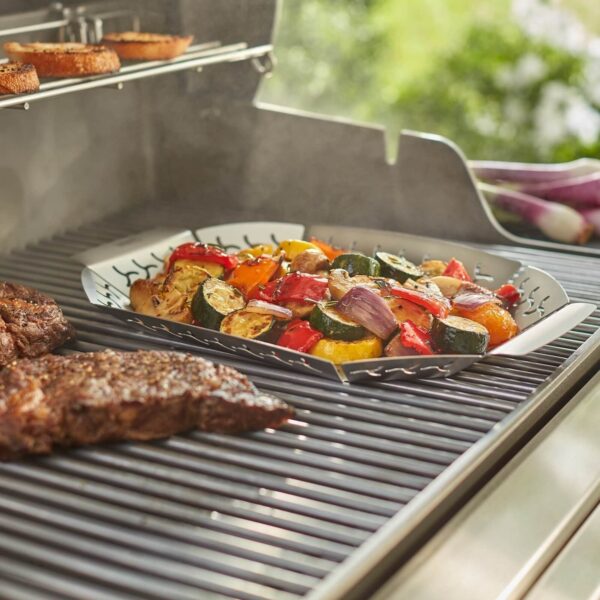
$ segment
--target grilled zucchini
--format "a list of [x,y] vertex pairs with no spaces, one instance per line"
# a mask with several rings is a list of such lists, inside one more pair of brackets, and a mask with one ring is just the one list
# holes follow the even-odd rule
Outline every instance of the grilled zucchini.
[[205,280],[203,284],[199,287],[192,301],[192,312],[196,321],[200,322],[203,326],[212,329],[218,329],[224,317],[233,312],[244,308],[246,303],[244,297],[240,291],[219,279],[212,277]]
[[270,315],[242,310],[238,310],[227,315],[222,321],[220,327],[220,332],[248,339],[269,340],[276,322],[275,318]]
[[315,306],[310,315],[310,325],[323,333],[326,337],[337,340],[351,341],[360,339],[366,335],[366,330],[359,324],[345,316],[336,309],[336,302],[321,302]]
[[482,325],[466,318],[455,316],[450,316],[444,319],[434,318],[431,332],[431,336],[433,344],[438,351],[449,354],[482,354],[486,352],[490,337],[488,330]]
[[347,253],[339,256],[334,260],[331,266],[332,269],[343,269],[348,272],[350,276],[361,275],[376,277],[380,275],[380,265],[375,259],[360,253]]
[[395,279],[403,284],[408,279],[416,280],[424,275],[422,270],[404,257],[400,257],[396,255],[384,252],[376,252],[375,257],[380,265],[381,275]]

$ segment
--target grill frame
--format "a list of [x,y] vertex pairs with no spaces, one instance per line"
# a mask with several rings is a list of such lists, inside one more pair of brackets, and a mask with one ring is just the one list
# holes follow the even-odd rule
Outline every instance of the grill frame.
[[[365,590],[391,566],[380,559],[396,562],[422,542],[537,427],[580,382],[598,359],[600,332],[596,332],[578,349],[579,344],[600,322],[598,314],[557,343],[523,359],[491,358],[451,380],[382,383],[374,386],[344,385],[317,378],[301,378],[306,383],[303,399],[292,400],[303,413],[313,437],[300,441],[300,431],[294,424],[275,436],[267,432],[255,434],[261,445],[262,483],[268,482],[277,494],[288,494],[287,506],[277,499],[270,509],[283,515],[275,522],[266,512],[261,518],[264,527],[287,527],[288,539],[281,537],[277,555],[269,556],[273,535],[250,535],[240,524],[258,515],[242,508],[226,522],[215,524],[198,509],[185,509],[203,533],[201,541],[188,532],[188,541],[202,547],[232,544],[235,538],[245,541],[232,556],[261,557],[257,544],[261,544],[265,569],[294,565],[298,578],[289,580],[293,592],[267,587],[266,597],[297,597],[301,587],[313,598],[348,597],[346,585],[355,581],[357,591]],[[81,339],[64,352],[96,349],[100,346],[164,348],[170,343],[128,331],[94,310],[95,323],[89,323],[90,310],[77,283],[79,267],[69,258],[83,248],[127,233],[117,218],[46,241],[0,261],[0,275],[41,287],[63,301],[67,312],[82,333]],[[96,496],[85,495],[84,504],[96,502],[105,512],[111,485],[123,461],[122,446],[79,450],[31,462],[39,466],[0,467],[0,488],[5,489],[7,477],[15,488],[42,482],[54,500],[61,497],[75,509],[79,481],[86,482],[84,466],[91,464],[107,481],[88,485]],[[178,436],[163,444],[124,447],[138,461],[162,455],[163,472],[172,468],[168,452],[187,451],[188,438],[193,451],[186,460],[213,460],[221,453],[228,457],[230,488],[245,489],[258,476],[246,471],[240,453],[253,457],[254,437],[219,438],[210,434],[195,433],[187,437]],[[199,352],[210,358],[241,367],[257,384],[285,397],[298,375],[213,352]],[[77,589],[82,582],[60,570],[42,567],[32,585],[51,594]],[[313,488],[308,491],[281,483],[284,474],[269,464],[287,453],[299,482]],[[162,499],[160,508],[166,512],[150,519],[154,527],[166,526],[165,540],[172,537],[173,523],[168,510],[183,510],[176,500]],[[136,503],[144,499],[129,486],[117,508],[121,519],[134,519]],[[5,580],[14,594],[25,582],[0,573],[0,591]],[[115,597],[128,597],[124,589],[108,587],[98,580],[98,598],[108,590]],[[359,482],[377,481],[378,491],[368,500]],[[336,477],[318,483],[318,466],[328,450],[324,471]],[[197,473],[207,481],[215,482],[217,463],[212,469],[203,466]],[[188,591],[180,580],[173,583],[173,597],[185,597]],[[293,494],[309,503],[300,513],[294,505]],[[173,470],[172,490],[186,491]],[[318,519],[328,501],[331,508],[328,522]],[[345,421],[340,434],[332,426],[342,415]],[[531,395],[527,393],[550,373],[555,373]],[[38,465],[61,465],[57,474]],[[509,382],[499,375],[508,368],[513,373]],[[23,573],[21,563],[11,558],[16,573]],[[146,480],[138,474],[135,483],[141,485],[151,476],[146,471]],[[56,487],[68,475],[70,488]],[[350,391],[340,407],[342,390]],[[177,349],[199,350],[177,343]],[[590,301],[584,285],[582,299]],[[435,478],[424,491],[427,477]],[[56,587],[64,576],[64,590]],[[317,583],[327,570],[330,577]],[[113,571],[123,577],[122,566]],[[399,427],[392,432],[387,421]],[[217,585],[210,593],[224,591]],[[293,511],[284,515],[285,505]],[[76,463],[84,456],[89,462]],[[512,255],[516,251],[499,248]],[[228,576],[217,573],[227,583]]]

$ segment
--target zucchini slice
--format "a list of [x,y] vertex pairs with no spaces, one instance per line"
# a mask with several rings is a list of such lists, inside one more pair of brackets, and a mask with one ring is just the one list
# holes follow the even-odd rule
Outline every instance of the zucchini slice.
[[395,279],[402,283],[409,279],[417,280],[424,275],[423,270],[405,258],[392,254],[384,252],[376,252],[375,257],[381,267],[381,275]]
[[332,269],[343,269],[347,271],[350,276],[360,275],[364,275],[376,277],[380,275],[380,265],[375,259],[360,253],[347,253],[339,256],[334,260],[331,266]]
[[490,338],[489,333],[485,327],[474,321],[462,317],[454,316],[450,316],[444,319],[434,318],[431,333],[433,344],[437,350],[443,353],[454,354],[482,354],[486,351]]
[[315,306],[310,315],[310,325],[323,333],[326,337],[337,340],[351,341],[360,339],[366,335],[366,330],[359,324],[344,315],[336,309],[336,302],[321,302]]
[[266,340],[273,329],[276,321],[273,316],[265,314],[247,311],[242,309],[231,313],[224,318],[221,323],[220,332],[248,339],[255,339]]
[[201,268],[208,272],[212,277],[221,278],[223,277],[225,271],[224,267],[216,263],[212,263],[207,261],[195,261],[187,259],[181,259],[174,262],[174,267],[187,265]]
[[354,341],[344,341],[325,338],[321,339],[314,345],[310,351],[311,355],[328,360],[336,364],[358,360],[363,360],[381,357],[383,352],[383,345],[381,340],[372,334],[362,339]]
[[212,329],[219,329],[221,322],[225,316],[233,312],[244,308],[246,303],[243,294],[238,290],[222,280],[212,277],[204,281],[197,291],[192,301],[192,312],[196,321],[200,322],[202,326]]

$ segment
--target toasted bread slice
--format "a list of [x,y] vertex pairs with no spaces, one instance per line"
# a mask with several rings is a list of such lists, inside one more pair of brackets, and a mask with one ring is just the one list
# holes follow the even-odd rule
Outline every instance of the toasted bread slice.
[[39,89],[39,81],[35,67],[31,64],[26,64],[17,62],[15,63],[0,64],[0,95],[11,94],[21,94],[34,92]]
[[123,60],[166,60],[174,58],[184,53],[192,42],[194,36],[175,36],[171,35],[128,31],[124,32],[107,34],[102,38],[102,43],[114,49]]
[[34,65],[40,77],[75,77],[108,73],[118,71],[120,67],[120,62],[118,56],[113,50],[103,46],[77,43],[28,43],[6,42],[4,46],[4,51],[11,60],[29,63]]

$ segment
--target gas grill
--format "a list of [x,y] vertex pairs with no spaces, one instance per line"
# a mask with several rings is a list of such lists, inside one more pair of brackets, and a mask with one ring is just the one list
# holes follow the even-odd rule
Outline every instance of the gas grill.
[[547,271],[560,281],[572,300],[600,304],[600,260],[590,251],[553,247],[507,234],[494,222],[478,196],[460,152],[442,139],[408,132],[400,140],[398,163],[386,164],[381,129],[253,105],[256,88],[272,67],[271,40],[276,1],[217,0],[154,2],[102,2],[84,7],[39,4],[37,12],[0,16],[0,36],[23,39],[98,39],[103,31],[127,28],[194,33],[197,41],[188,54],[170,63],[126,66],[119,74],[96,78],[43,83],[41,92],[25,97],[0,98],[0,109],[23,108],[20,112],[0,110],[0,158],[0,205],[5,223],[0,225],[0,278],[33,286],[55,297],[77,330],[77,339],[59,352],[172,348],[201,355],[245,372],[259,388],[277,395],[296,407],[296,418],[280,430],[232,436],[194,432],[153,443],[127,443],[82,448],[0,465],[0,598],[228,598],[261,599],[366,597],[415,553],[531,439],[598,369],[600,310],[568,334],[524,358],[490,357],[448,379],[344,385],[132,330],[89,304],[80,285],[81,266],[73,257],[83,251],[159,225],[187,226],[253,219],[361,224],[462,240]]

